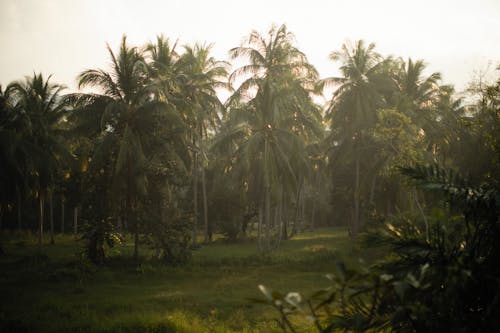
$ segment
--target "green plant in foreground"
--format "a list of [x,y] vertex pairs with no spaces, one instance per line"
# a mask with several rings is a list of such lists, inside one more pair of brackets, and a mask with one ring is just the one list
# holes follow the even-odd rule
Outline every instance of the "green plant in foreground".
[[263,286],[259,287],[266,298],[260,301],[273,306],[279,313],[278,323],[283,331],[298,332],[292,321],[292,314],[299,313],[309,317],[319,332],[349,331],[358,332],[372,331],[419,332],[491,332],[500,330],[500,269],[497,262],[500,252],[499,236],[500,190],[493,185],[472,186],[458,176],[436,166],[428,167],[403,168],[402,172],[416,181],[419,186],[427,190],[441,192],[448,209],[431,217],[429,228],[416,221],[385,223],[384,227],[368,234],[367,239],[390,246],[393,254],[379,264],[356,271],[347,269],[343,264],[337,264],[337,273],[328,276],[332,286],[305,299],[298,293],[284,294],[273,292]]

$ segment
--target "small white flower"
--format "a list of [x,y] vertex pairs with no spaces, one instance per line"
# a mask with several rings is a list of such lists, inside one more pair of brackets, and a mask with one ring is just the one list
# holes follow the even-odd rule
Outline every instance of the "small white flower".
[[287,302],[295,306],[299,306],[298,305],[302,300],[301,296],[299,293],[295,292],[290,292],[286,295],[285,299]]

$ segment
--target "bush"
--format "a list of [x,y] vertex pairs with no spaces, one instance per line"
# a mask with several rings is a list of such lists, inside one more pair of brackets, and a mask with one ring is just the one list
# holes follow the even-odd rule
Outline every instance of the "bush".
[[169,214],[166,221],[156,223],[151,226],[152,230],[150,237],[152,241],[152,244],[156,251],[157,258],[168,264],[181,264],[187,262],[191,257],[191,251],[190,247],[191,241],[191,224],[187,222],[188,218],[183,218],[175,214]]

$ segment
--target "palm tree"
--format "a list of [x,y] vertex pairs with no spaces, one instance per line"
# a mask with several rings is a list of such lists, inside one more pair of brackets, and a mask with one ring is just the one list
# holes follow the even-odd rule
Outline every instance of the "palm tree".
[[330,141],[334,143],[334,150],[337,154],[332,160],[340,159],[342,154],[348,151],[354,152],[353,203],[351,233],[356,234],[360,226],[361,193],[360,180],[360,160],[366,145],[366,132],[376,124],[376,110],[385,104],[384,93],[393,89],[391,80],[387,72],[392,59],[383,59],[375,50],[375,44],[366,45],[361,39],[353,44],[349,43],[343,44],[341,50],[330,53],[331,61],[338,61],[342,63],[340,70],[343,77],[325,79],[324,84],[338,86],[333,94],[331,102],[327,112],[327,117],[332,125]]
[[425,64],[423,60],[418,60],[414,62],[410,57],[407,62],[399,58],[396,72],[394,78],[397,87],[396,108],[411,117],[415,123],[422,127],[426,127],[435,120],[435,114],[431,112],[439,94],[439,87],[438,82],[441,78],[441,73],[435,72],[426,77],[422,76],[425,69]]
[[152,84],[156,86],[158,95],[157,98],[165,101],[169,103],[174,104],[182,100],[179,84],[183,77],[183,74],[178,63],[179,57],[175,49],[177,45],[177,43],[171,46],[169,39],[162,35],[158,35],[155,43],[149,43],[146,47],[146,53],[149,57],[149,74],[152,80]]
[[243,77],[243,81],[226,103],[230,110],[227,122],[229,129],[225,131],[226,138],[243,137],[237,153],[241,162],[248,172],[255,172],[254,183],[259,184],[259,220],[265,223],[266,242],[264,251],[270,251],[271,195],[273,191],[279,192],[277,185],[278,179],[284,185],[288,182],[291,186],[296,188],[298,165],[306,160],[303,138],[301,137],[304,127],[308,128],[306,120],[310,120],[310,108],[303,107],[310,104],[308,88],[312,87],[317,77],[317,72],[307,61],[306,56],[293,45],[293,36],[283,24],[278,28],[273,26],[266,36],[253,31],[243,45],[230,50],[230,54],[233,59],[242,57],[247,59],[249,63],[235,70],[230,77],[230,83]]
[[102,144],[107,145],[106,141],[118,141],[117,153],[113,172],[115,181],[115,188],[120,190],[116,193],[124,193],[124,198],[120,195],[125,201],[125,209],[126,219],[133,225],[134,241],[134,256],[137,260],[139,253],[139,221],[136,215],[140,198],[145,195],[147,181],[146,176],[146,160],[142,138],[148,134],[154,124],[154,114],[164,108],[165,104],[154,99],[155,91],[150,83],[147,65],[142,52],[135,47],[129,47],[126,42],[126,36],[123,36],[118,54],[114,53],[108,44],[107,48],[112,62],[112,68],[110,72],[100,69],[90,69],[83,72],[79,75],[79,87],[91,86],[99,89],[100,93],[77,95],[78,99],[85,101],[87,105],[95,105],[94,111],[100,115],[101,131],[103,138]]
[[[41,253],[43,246],[43,232],[45,199],[47,195],[51,196],[56,175],[61,163],[67,156],[67,150],[61,139],[58,127],[67,111],[68,101],[60,95],[65,86],[49,83],[50,76],[46,81],[41,74],[34,74],[33,77],[26,77],[25,81],[11,83],[6,89],[12,96],[12,103],[24,114],[27,124],[24,134],[29,147],[30,161],[30,173],[33,183],[29,186],[33,186],[39,201],[39,223],[38,246]],[[50,231],[53,232],[53,224]]]
[[184,111],[184,115],[191,129],[193,156],[193,178],[194,214],[193,245],[196,245],[198,217],[198,178],[200,159],[201,158],[201,168],[204,226],[204,242],[209,242],[208,208],[207,204],[206,181],[205,177],[206,143],[209,133],[215,131],[220,124],[220,114],[224,113],[224,108],[217,96],[217,89],[228,87],[225,81],[227,75],[228,63],[217,60],[210,55],[212,45],[204,45],[196,44],[192,46],[184,45],[184,52],[178,61],[178,67],[183,75],[180,84],[181,94],[183,101],[179,103],[179,108]]
[[29,157],[23,150],[26,146],[23,140],[24,136],[22,134],[26,127],[26,123],[22,113],[18,110],[12,104],[11,96],[0,87],[0,159],[2,162],[0,165],[0,186],[3,190],[0,196],[0,227],[1,229],[3,215],[7,206],[15,201],[13,197],[13,193],[17,194],[18,223],[21,227],[21,190],[27,188],[26,177],[28,173],[28,165]]

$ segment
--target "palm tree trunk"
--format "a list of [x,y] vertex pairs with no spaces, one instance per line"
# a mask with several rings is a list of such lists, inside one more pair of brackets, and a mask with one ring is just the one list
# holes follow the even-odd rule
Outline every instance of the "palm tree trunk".
[[370,192],[370,203],[373,207],[374,203],[375,192],[376,180],[376,175],[374,175],[372,179],[372,182]]
[[17,212],[18,228],[20,232],[22,228],[22,198],[20,189],[17,187],[16,186],[17,198]]
[[314,197],[313,199],[311,211],[311,228],[314,232],[315,226],[315,215],[316,201]]
[[271,217],[270,215],[271,197],[270,198],[271,192],[269,175],[268,164],[268,140],[266,137],[265,141],[264,158],[264,183],[265,201],[264,205],[265,211],[265,238],[266,236],[265,243],[265,250],[268,254],[270,251],[270,223]]
[[299,216],[300,211],[301,193],[302,188],[303,184],[303,178],[301,178],[299,184],[297,191],[296,198],[296,203],[294,220],[290,237],[292,237],[297,234],[297,227]]
[[259,211],[258,216],[259,214],[258,227],[257,231],[258,245],[258,249],[261,254],[264,251],[262,241],[262,229],[264,218],[264,200],[261,199],[259,202]]
[[137,217],[134,217],[134,259],[137,260],[138,260],[139,256],[139,225]]
[[280,230],[281,228],[281,233],[280,237],[284,240],[288,240],[287,227],[287,219],[288,221],[287,209],[286,198],[284,189],[284,185],[282,185],[281,206],[281,222],[282,224]]
[[280,243],[281,239],[281,235],[282,229],[280,217],[280,209],[278,204],[275,208],[275,214],[274,223],[277,228],[278,233],[277,236],[276,243],[274,248],[279,248]]
[[280,197],[279,202],[276,208],[276,224],[278,228],[278,232],[277,243],[276,248],[279,248],[281,241],[283,238],[283,228],[284,230],[283,221],[283,211],[284,191],[284,186],[282,183],[281,188],[281,193]]
[[73,231],[75,239],[77,237],[78,227],[78,206],[75,206],[73,212]]
[[65,196],[61,195],[61,230],[60,228],[61,234],[64,234],[65,230],[65,206],[64,197]]
[[41,191],[39,194],[39,221],[38,242],[38,246],[39,254],[42,254],[43,248],[43,234],[44,214],[44,195]]
[[209,242],[209,233],[208,216],[207,195],[206,191],[205,170],[204,166],[202,165],[201,169],[202,187],[203,204],[204,216],[204,242],[207,243]]
[[305,221],[305,213],[306,203],[304,194],[301,198],[301,219],[298,221],[300,221],[298,230],[300,230],[301,226],[302,228]]
[[270,197],[271,191],[269,186],[267,186],[265,190],[265,243],[265,252],[268,253],[270,252],[270,232],[271,212],[271,195]]
[[48,194],[49,196],[49,201],[50,219],[50,244],[53,245],[55,244],[54,233],[54,223],[53,204],[53,195],[51,190]]
[[123,224],[122,219],[120,215],[118,215],[117,218],[117,229],[119,233],[123,233]]
[[197,246],[198,224],[198,157],[197,152],[195,147],[194,155],[193,168],[193,198],[194,212],[193,235],[193,246],[195,247]]
[[352,232],[354,236],[356,236],[358,232],[359,227],[360,205],[360,188],[359,184],[360,182],[359,167],[360,161],[359,154],[356,154],[355,169],[354,192],[354,203],[353,222],[352,226],[353,228]]
[[202,124],[200,122],[198,131],[199,137],[199,143],[201,162],[201,175],[202,189],[202,193],[204,224],[204,243],[208,243],[210,239],[209,235],[208,212],[207,198],[206,185],[205,171],[205,167],[203,162],[205,158],[204,142],[203,140],[204,136]]
[[137,217],[135,214],[133,199],[132,173],[131,168],[131,158],[130,155],[127,159],[127,178],[126,203],[126,210],[127,220],[131,220],[134,236],[134,251],[133,258],[137,261],[139,257],[139,226]]

